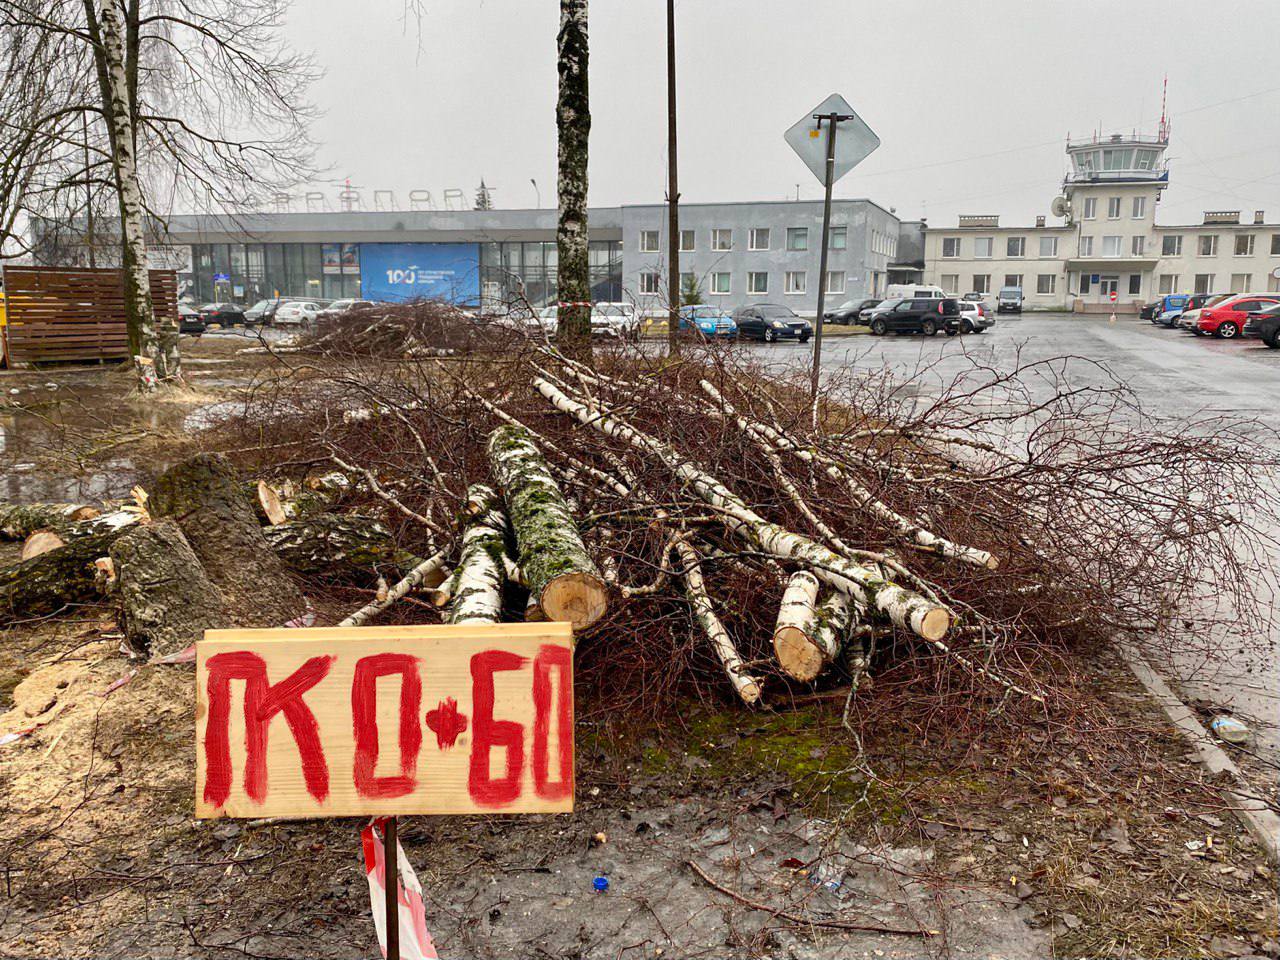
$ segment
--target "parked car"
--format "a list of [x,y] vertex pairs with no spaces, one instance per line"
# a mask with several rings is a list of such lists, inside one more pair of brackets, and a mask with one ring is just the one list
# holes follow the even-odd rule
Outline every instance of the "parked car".
[[1191,298],[1186,294],[1164,294],[1143,307],[1139,315],[1157,325],[1176,326],[1177,318]]
[[830,311],[824,313],[824,322],[840,324],[859,324],[862,312],[878,305],[881,301],[877,297],[868,299],[854,299],[846,301]]
[[1183,327],[1194,330],[1201,308],[1214,302],[1225,299],[1230,295],[1212,294],[1198,294],[1190,295],[1180,294],[1166,296],[1169,303],[1168,308],[1157,317],[1154,323],[1171,328]]
[[940,329],[953,336],[960,331],[961,315],[959,301],[953,298],[936,299],[932,298],[912,298],[901,300],[890,310],[876,314],[872,319],[871,330],[873,335],[883,335],[887,333],[921,333],[927,336],[934,336]]
[[859,316],[859,322],[863,325],[869,325],[876,314],[881,313],[893,308],[902,298],[888,298],[878,302],[875,306],[861,310]]
[[1265,345],[1274,349],[1280,348],[1280,302],[1249,313],[1243,332],[1243,336],[1262,339]]
[[274,315],[274,323],[284,325],[302,325],[314,323],[318,315],[320,307],[312,301],[297,300],[283,302],[277,309]]
[[206,324],[199,311],[190,304],[179,302],[177,306],[180,333],[201,334],[206,330]]
[[331,319],[341,315],[352,309],[374,305],[373,301],[351,298],[333,300],[328,306],[327,306],[317,312],[317,319]]
[[555,334],[558,328],[559,306],[554,304],[540,308],[537,312],[537,320],[543,332],[550,336]]
[[1207,307],[1215,306],[1232,298],[1233,294],[1218,294],[1214,295],[1194,295],[1201,298],[1199,305],[1193,308],[1189,302],[1174,322],[1175,326],[1198,335],[1202,335],[1198,327],[1198,322],[1202,311]]
[[216,323],[225,328],[237,324],[246,324],[244,306],[231,302],[208,303],[199,309],[199,314],[206,325]]
[[1197,329],[1200,333],[1228,339],[1238,336],[1243,329],[1249,313],[1260,311],[1273,304],[1280,303],[1280,294],[1266,296],[1249,294],[1230,297],[1212,305],[1202,308],[1197,323]]
[[997,299],[997,313],[1013,312],[1021,314],[1024,299],[1022,287],[1003,287],[999,292]]
[[593,335],[602,335],[620,339],[639,339],[640,317],[633,304],[624,302],[601,302],[593,305],[591,312],[591,329]]
[[981,333],[994,326],[996,321],[994,316],[987,311],[984,304],[975,301],[957,300],[960,312],[959,330],[963,335],[976,332]]
[[683,331],[695,331],[701,336],[708,339],[720,336],[734,337],[737,332],[737,326],[731,315],[718,307],[706,305],[689,305],[680,308],[679,329]]
[[731,317],[736,323],[739,339],[757,339],[770,343],[783,339],[797,339],[801,343],[808,342],[812,333],[812,327],[809,321],[800,317],[787,306],[775,304],[757,304],[739,308]]

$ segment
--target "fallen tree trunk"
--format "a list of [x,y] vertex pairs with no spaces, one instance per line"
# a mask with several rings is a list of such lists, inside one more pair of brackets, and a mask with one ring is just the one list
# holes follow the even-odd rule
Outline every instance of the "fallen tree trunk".
[[499,506],[501,502],[493,490],[485,485],[472,485],[467,492],[467,510],[472,513],[463,534],[460,557],[451,581],[449,610],[446,619],[449,624],[497,623],[501,618],[503,585],[506,578],[506,517]]
[[[360,514],[321,514],[262,528],[265,540],[285,563],[300,574],[343,579],[355,575],[369,577],[377,570],[389,568],[402,574],[422,564],[424,559],[398,547],[387,529],[375,519]],[[429,582],[429,575],[424,582],[424,586],[436,586],[441,581]]]
[[90,505],[67,503],[0,504],[0,536],[13,540],[23,540],[39,530],[49,530],[60,534],[68,525],[99,516],[101,511]]
[[570,621],[575,631],[586,629],[602,617],[607,609],[607,588],[599,570],[587,552],[562,493],[551,474],[548,464],[527,431],[508,423],[490,433],[487,449],[492,471],[502,493],[518,549],[518,563],[526,584],[549,621]]
[[898,513],[876,498],[870,491],[830,458],[798,445],[770,425],[747,418],[739,413],[732,405],[710,382],[702,380],[702,389],[719,402],[726,413],[733,417],[741,430],[762,444],[791,453],[806,462],[820,464],[832,479],[844,484],[859,505],[899,535],[921,548],[940,555],[992,569],[998,567],[998,561],[990,552],[956,543],[930,532],[914,521]]
[[202,637],[204,630],[229,626],[231,622],[222,593],[209,579],[202,565],[176,523],[168,519],[136,526],[120,535],[110,547],[110,558],[117,572],[116,587],[121,603],[122,622],[129,644],[154,658],[180,652]]
[[931,641],[940,640],[949,630],[951,616],[947,608],[881,577],[877,572],[853,562],[821,544],[764,519],[714,477],[678,453],[668,445],[624,423],[571,398],[549,380],[537,376],[533,385],[552,405],[607,436],[618,438],[655,458],[696,493],[706,503],[720,512],[728,529],[764,553],[810,567],[818,578],[865,606],[877,609],[892,621]]
[[106,555],[120,531],[114,530],[94,535],[72,539],[66,545],[27,560],[0,569],[0,617],[11,620],[48,614],[72,604],[100,600],[96,582],[95,560]]
[[277,626],[298,616],[305,608],[304,596],[285,564],[268,543],[229,460],[219,454],[199,454],[171,467],[157,481],[148,503],[153,516],[174,518],[212,581],[224,595],[233,623],[240,626]]
[[446,553],[441,551],[416,566],[402,579],[380,596],[341,621],[337,626],[361,626],[416,588],[426,585],[429,580],[436,578],[443,569]]
[[681,538],[674,541],[674,547],[680,556],[683,568],[682,574],[696,620],[709,639],[731,685],[743,701],[749,705],[758,701],[761,695],[762,681],[748,672],[730,635],[716,614],[702,576],[700,559],[696,550]]

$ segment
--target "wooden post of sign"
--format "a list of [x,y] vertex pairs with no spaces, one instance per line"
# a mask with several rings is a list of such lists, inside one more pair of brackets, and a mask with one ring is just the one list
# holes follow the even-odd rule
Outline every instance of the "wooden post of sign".
[[389,815],[384,822],[384,871],[386,930],[386,960],[400,960],[399,938],[398,871],[398,841],[397,818]]

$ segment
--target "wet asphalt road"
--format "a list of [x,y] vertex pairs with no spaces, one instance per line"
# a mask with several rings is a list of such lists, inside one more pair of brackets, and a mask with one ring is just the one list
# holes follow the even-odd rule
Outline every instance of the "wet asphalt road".
[[[1141,405],[1142,416],[1186,421],[1215,417],[1254,418],[1271,427],[1280,426],[1280,353],[1255,340],[1223,341],[1161,328],[1130,318],[1116,320],[1060,314],[1030,314],[1018,319],[1000,318],[992,331],[963,337],[851,336],[824,338],[822,353],[823,377],[848,368],[878,369],[886,366],[900,377],[913,376],[925,397],[977,363],[1003,371],[1033,361],[1072,356],[1098,363],[1068,363],[1065,376],[1070,384],[1101,385],[1112,375],[1128,385]],[[1259,735],[1258,746],[1271,757],[1280,757],[1280,626],[1273,625],[1258,657],[1231,657],[1220,663],[1204,664],[1198,656],[1176,654],[1161,667],[1186,696],[1220,704],[1247,718]],[[810,347],[794,344],[752,345],[745,348],[783,363],[810,363]],[[1262,438],[1264,430],[1245,427],[1246,431]]]

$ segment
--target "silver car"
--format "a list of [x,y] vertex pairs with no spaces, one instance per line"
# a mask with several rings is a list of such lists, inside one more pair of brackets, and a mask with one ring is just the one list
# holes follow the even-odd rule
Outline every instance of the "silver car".
[[995,318],[983,305],[976,301],[958,300],[961,315],[960,326],[960,332],[964,334],[976,332],[981,333],[994,326],[996,322]]

